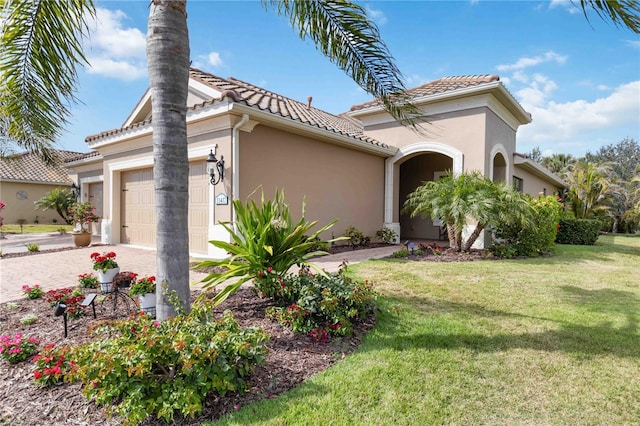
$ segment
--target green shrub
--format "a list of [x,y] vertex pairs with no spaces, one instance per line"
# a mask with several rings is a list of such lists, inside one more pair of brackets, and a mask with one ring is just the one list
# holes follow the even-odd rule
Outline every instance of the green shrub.
[[600,230],[602,226],[602,221],[591,219],[561,219],[559,225],[558,233],[555,241],[560,244],[585,245],[593,245],[598,238]]
[[324,276],[316,274],[312,274],[307,270],[303,270],[298,274],[289,274],[283,277],[279,277],[268,273],[258,280],[273,282],[271,286],[274,299],[279,306],[268,308],[267,316],[277,320],[281,324],[297,332],[310,333],[318,340],[324,340],[327,334],[336,335],[350,335],[353,330],[353,326],[356,321],[361,320],[374,309],[376,296],[370,281],[358,282],[346,276],[341,272]]
[[37,244],[25,244],[26,247],[29,252],[39,252],[39,245]]
[[509,258],[517,256],[534,256],[546,253],[552,250],[555,242],[558,224],[562,209],[562,204],[556,196],[545,196],[547,197],[528,198],[529,210],[528,218],[523,221],[516,221],[508,223],[501,223],[496,227],[495,236],[499,241],[493,246],[492,251],[496,256]]
[[351,245],[353,249],[358,246],[366,246],[370,244],[370,237],[364,235],[363,232],[353,226],[349,226],[345,231],[344,237],[349,240],[349,244]]
[[228,259],[203,261],[196,268],[224,267],[225,271],[212,273],[203,279],[204,288],[216,286],[231,278],[239,278],[219,292],[215,298],[216,303],[220,303],[240,288],[241,284],[257,276],[258,272],[271,268],[281,275],[285,274],[293,265],[308,265],[317,269],[308,259],[321,254],[328,254],[323,251],[310,251],[311,248],[318,245],[319,235],[332,227],[336,221],[332,222],[307,236],[307,234],[318,222],[308,222],[305,218],[305,203],[303,202],[301,219],[294,223],[282,192],[276,192],[274,200],[265,201],[263,193],[260,207],[252,200],[248,200],[246,205],[236,199],[233,204],[237,219],[234,230],[233,224],[227,222],[221,224],[229,233],[232,239],[231,243],[214,240],[209,243],[224,250],[232,256]]
[[111,405],[113,410],[132,423],[142,422],[148,415],[171,422],[177,411],[186,416],[193,416],[202,411],[203,400],[211,391],[223,396],[229,391],[244,392],[247,387],[245,379],[258,363],[263,362],[266,351],[264,343],[269,337],[264,331],[254,328],[242,329],[228,311],[217,322],[212,319],[212,302],[203,298],[195,303],[191,313],[185,316],[180,315],[162,322],[155,321],[144,314],[131,319],[118,321],[97,330],[101,338],[75,350],[72,356],[76,366],[68,376],[69,380],[83,382],[83,395],[101,405]]
[[403,258],[409,256],[410,253],[409,250],[410,249],[404,248],[393,252],[391,256],[394,258]]
[[377,231],[376,232],[376,238],[381,242],[385,244],[391,244],[395,242],[398,236],[396,232],[390,228],[384,227]]

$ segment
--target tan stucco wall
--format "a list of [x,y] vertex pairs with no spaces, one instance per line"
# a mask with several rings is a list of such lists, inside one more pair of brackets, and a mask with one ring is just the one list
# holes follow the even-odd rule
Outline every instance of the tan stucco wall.
[[[265,126],[260,124],[250,133],[240,132],[240,198],[244,201],[261,184],[266,198],[271,198],[277,188],[285,190],[285,199],[295,217],[299,218],[303,197],[306,197],[306,219],[318,221],[318,225],[323,226],[336,218],[340,220],[325,237],[331,237],[331,232],[336,236],[342,235],[347,227],[354,226],[371,237],[383,226],[384,170],[384,158],[348,149]],[[253,198],[260,198],[260,191]]]
[[515,166],[513,176],[523,179],[523,193],[525,193],[535,197],[546,190],[546,194],[551,195],[560,190],[560,188],[517,166]]
[[[39,223],[44,224],[52,224],[54,219],[60,224],[64,224],[63,220],[55,210],[42,211],[35,208],[34,202],[39,200],[48,192],[56,188],[68,188],[71,186],[63,185],[54,185],[16,182],[0,182],[0,199],[4,201],[6,206],[0,213],[5,224],[15,224],[20,219],[25,219],[29,224],[33,224],[37,215]],[[23,200],[19,199],[16,194],[20,191],[24,191],[27,195],[27,198]]]
[[428,117],[429,123],[423,124],[424,134],[419,134],[395,123],[365,125],[365,134],[385,143],[401,148],[420,142],[435,142],[445,144],[463,152],[464,156],[464,170],[485,170],[485,142],[484,138],[486,125],[485,108],[475,108],[468,110],[454,112]]

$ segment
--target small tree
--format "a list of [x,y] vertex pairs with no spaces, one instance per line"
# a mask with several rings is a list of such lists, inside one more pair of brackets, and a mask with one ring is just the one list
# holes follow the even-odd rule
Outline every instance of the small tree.
[[[494,182],[483,176],[481,172],[473,171],[454,176],[450,173],[436,181],[428,181],[409,194],[403,208],[403,212],[409,212],[412,217],[420,215],[442,220],[446,224],[450,247],[457,251],[468,251],[486,227],[499,222],[503,223],[520,220],[525,220],[529,212],[529,206],[520,193],[510,188],[505,184]],[[475,222],[475,227],[471,234],[465,239],[463,235],[464,226]]]
[[68,212],[72,205],[76,204],[76,199],[69,189],[65,189],[55,188],[50,191],[41,198],[35,202],[36,209],[40,209],[43,211],[54,209],[67,224],[72,224],[73,222],[71,216],[70,218]]

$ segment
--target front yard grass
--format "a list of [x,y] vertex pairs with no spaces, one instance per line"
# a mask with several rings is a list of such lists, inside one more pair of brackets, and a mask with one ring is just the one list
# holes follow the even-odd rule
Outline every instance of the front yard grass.
[[519,260],[454,263],[411,262],[402,260],[371,261],[349,268],[358,278],[373,280],[382,295],[377,325],[356,353],[287,394],[245,407],[213,424],[332,424],[341,425],[402,424],[634,424],[640,419],[640,282],[640,237],[602,236],[596,246],[558,246],[555,257]]
[[70,232],[74,229],[73,225],[61,224],[24,224],[22,227],[22,231],[19,224],[5,224],[0,228],[0,232],[9,234],[30,233],[42,233],[59,232],[62,228],[66,232]]

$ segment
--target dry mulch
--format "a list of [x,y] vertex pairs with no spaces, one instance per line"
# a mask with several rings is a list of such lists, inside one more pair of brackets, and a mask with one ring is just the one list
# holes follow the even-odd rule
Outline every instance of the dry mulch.
[[[269,350],[265,364],[258,366],[249,381],[251,388],[245,395],[229,393],[224,397],[212,395],[206,400],[203,412],[195,419],[177,419],[176,424],[197,424],[201,421],[215,419],[259,399],[271,398],[291,389],[310,377],[324,370],[357,348],[362,338],[374,325],[373,315],[357,327],[351,337],[335,338],[324,344],[315,341],[308,335],[293,333],[276,322],[265,318],[265,309],[272,304],[268,299],[261,298],[250,288],[242,288],[219,307],[220,311],[230,309],[241,326],[258,326],[272,337],[267,345]],[[33,381],[33,364],[28,361],[13,365],[2,359],[0,363],[0,425],[117,425],[122,423],[120,418],[109,417],[104,407],[98,407],[81,395],[81,384],[64,384],[47,388],[37,387]],[[33,300],[21,299],[16,310],[10,310],[6,303],[0,305],[0,334],[14,335],[19,332],[26,336],[34,335],[43,341],[41,346],[54,342],[57,346],[76,345],[91,341],[86,329],[95,321],[89,310],[86,316],[77,320],[69,320],[68,338],[64,338],[62,318],[53,316],[53,309],[42,299]],[[30,313],[38,316],[37,322],[31,325],[21,325],[19,319]],[[149,420],[148,424],[162,424]]]

